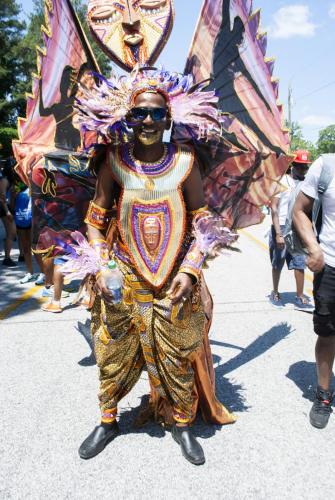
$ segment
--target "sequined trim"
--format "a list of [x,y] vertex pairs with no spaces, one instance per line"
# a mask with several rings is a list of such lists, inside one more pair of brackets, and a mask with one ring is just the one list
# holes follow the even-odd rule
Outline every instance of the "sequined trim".
[[104,423],[112,423],[116,420],[117,414],[117,407],[113,407],[115,408],[104,410],[101,417],[101,422]]
[[190,274],[198,280],[205,260],[206,256],[202,254],[198,248],[196,241],[194,240],[191,245],[180,267],[179,272],[182,272]]
[[149,163],[144,163],[134,158],[131,152],[131,145],[126,145],[121,148],[118,148],[117,153],[118,160],[120,161],[125,168],[134,173],[138,176],[151,177],[158,177],[163,175],[167,173],[173,167],[176,158],[177,148],[174,144],[168,143],[165,147],[166,152],[163,158],[157,162]]
[[192,416],[191,415],[187,415],[178,408],[174,408],[173,413],[173,417],[175,422],[177,423],[184,424],[188,424],[191,420]]

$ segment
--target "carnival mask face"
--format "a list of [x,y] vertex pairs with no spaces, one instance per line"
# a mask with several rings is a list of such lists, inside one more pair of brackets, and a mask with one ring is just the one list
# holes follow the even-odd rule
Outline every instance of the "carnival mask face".
[[116,1],[110,0],[90,0],[88,6],[88,22],[91,30],[98,43],[103,49],[116,63],[127,71],[131,71],[137,63],[144,64],[154,64],[168,39],[172,28],[174,15],[173,0],[120,0]]
[[161,230],[160,222],[158,217],[147,217],[143,223],[143,235],[145,244],[150,254],[154,253],[158,247],[160,242]]

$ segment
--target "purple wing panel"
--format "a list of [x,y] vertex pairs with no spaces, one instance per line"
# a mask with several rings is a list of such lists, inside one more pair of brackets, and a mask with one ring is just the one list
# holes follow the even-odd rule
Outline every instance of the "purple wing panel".
[[[222,143],[195,144],[203,174],[207,201],[211,208],[225,217],[233,227],[243,227],[260,222],[262,217],[259,207],[268,203],[270,198],[280,189],[279,180],[286,170],[290,161],[288,153],[289,143],[288,131],[283,128],[283,117],[282,106],[277,102],[278,92],[278,81],[272,77],[274,65],[273,59],[265,59],[266,45],[266,34],[259,31],[260,11],[252,12],[252,0],[205,0],[202,9],[189,54],[185,71],[193,74],[197,83],[206,79],[212,79],[206,90],[215,90],[219,98],[219,106],[222,113]],[[174,139],[179,140],[184,134],[177,126],[174,130]]]
[[42,27],[42,45],[37,50],[37,67],[32,79],[32,92],[27,96],[26,117],[18,120],[19,140],[13,142],[13,148],[17,163],[16,170],[23,180],[31,186],[33,198],[34,230],[34,243],[37,244],[38,237],[46,227],[59,231],[63,229],[79,229],[82,225],[83,216],[94,185],[94,180],[85,170],[85,158],[77,158],[83,142],[76,119],[76,114],[73,105],[78,94],[78,81],[85,85],[90,85],[94,81],[90,71],[98,68],[81,26],[69,0],[45,0],[45,21]]

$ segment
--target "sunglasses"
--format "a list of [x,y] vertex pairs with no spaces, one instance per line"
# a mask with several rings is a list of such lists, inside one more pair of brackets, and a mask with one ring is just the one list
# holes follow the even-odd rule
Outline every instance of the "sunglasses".
[[153,108],[139,107],[135,107],[130,110],[130,117],[136,121],[140,122],[145,120],[147,118],[148,114],[154,122],[161,121],[166,118],[167,114],[167,109],[165,108]]

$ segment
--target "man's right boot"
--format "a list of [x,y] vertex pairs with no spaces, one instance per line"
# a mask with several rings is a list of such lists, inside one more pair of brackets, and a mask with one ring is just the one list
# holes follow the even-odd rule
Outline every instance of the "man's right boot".
[[111,424],[102,424],[96,427],[92,432],[85,440],[81,445],[79,449],[79,453],[80,457],[84,459],[88,459],[92,458],[97,455],[116,437],[119,432],[119,428],[116,421]]
[[330,415],[332,412],[331,404],[333,396],[333,394],[329,391],[324,390],[320,387],[318,387],[312,408],[310,412],[310,421],[311,425],[317,428],[322,429],[327,426]]
[[201,446],[193,435],[191,431],[189,426],[177,426],[175,423],[172,429],[172,435],[175,441],[180,445],[183,456],[190,462],[195,465],[201,465],[205,463],[205,458],[203,450]]

